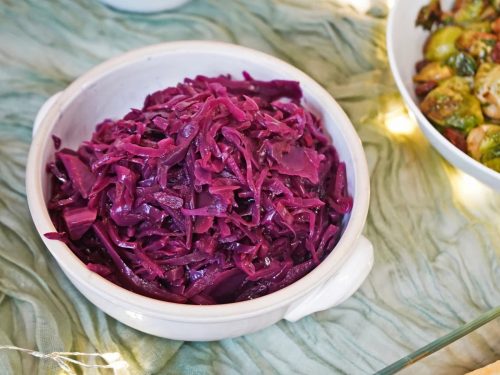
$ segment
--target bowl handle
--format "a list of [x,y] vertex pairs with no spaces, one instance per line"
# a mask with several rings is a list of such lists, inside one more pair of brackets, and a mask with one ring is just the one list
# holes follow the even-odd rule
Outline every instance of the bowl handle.
[[360,287],[368,275],[373,265],[374,257],[373,250],[373,246],[370,241],[361,235],[353,252],[340,269],[333,277],[304,297],[290,306],[284,317],[288,321],[294,322],[310,314],[328,309],[341,303],[353,295],[356,290]]
[[50,108],[55,102],[57,100],[61,93],[61,91],[56,93],[50,97],[43,103],[38,112],[35,118],[32,130],[32,136],[34,137],[39,128],[41,123],[43,119],[46,115]]

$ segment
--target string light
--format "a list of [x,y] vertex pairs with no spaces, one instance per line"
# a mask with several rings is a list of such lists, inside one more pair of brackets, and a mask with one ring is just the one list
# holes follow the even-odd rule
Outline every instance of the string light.
[[347,0],[346,3],[350,5],[354,8],[359,12],[362,13],[366,13],[367,10],[370,9],[370,0]]
[[366,13],[370,8],[371,4],[371,0],[344,0],[340,3],[347,5],[349,5],[356,9],[358,12],[362,13]]
[[491,198],[492,190],[474,178],[458,170],[454,170],[451,175],[453,189],[456,197],[466,206],[472,208],[480,208],[481,204],[487,203]]
[[[121,370],[128,368],[128,363],[122,359],[121,355],[115,352],[111,353],[92,353],[70,352],[60,352],[44,353],[24,348],[22,348],[10,345],[0,346],[0,350],[10,350],[19,351],[33,356],[39,358],[52,360],[57,363],[59,367],[65,374],[76,375],[76,374],[71,365],[77,365],[84,368],[104,369]],[[100,358],[108,362],[105,365],[91,364],[74,359],[75,356],[90,358]]]
[[415,119],[402,107],[398,106],[387,112],[385,116],[385,124],[388,131],[393,134],[398,135],[411,135],[415,131],[416,127]]

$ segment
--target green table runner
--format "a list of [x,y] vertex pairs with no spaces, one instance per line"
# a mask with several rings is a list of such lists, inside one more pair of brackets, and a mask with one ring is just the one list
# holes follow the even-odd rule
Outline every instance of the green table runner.
[[[453,169],[437,154],[405,114],[387,65],[384,37],[387,11],[386,2],[352,1],[356,8],[340,1],[276,0],[195,0],[174,12],[140,15],[117,12],[91,0],[1,0],[0,11],[0,345],[13,345],[46,353],[57,351],[119,352],[130,367],[123,374],[183,373],[188,374],[232,374],[277,373],[324,374],[329,373],[370,374],[495,306],[500,305],[500,196]],[[276,55],[305,71],[330,91],[350,116],[364,144],[371,173],[372,198],[365,234],[375,245],[375,266],[364,286],[340,307],[312,315],[294,324],[282,322],[260,332],[240,338],[211,343],[185,343],[148,336],[120,324],[91,305],[65,278],[37,235],[28,212],[24,183],[24,176],[33,120],[40,105],[52,94],[60,90],[91,67],[122,52],[145,45],[183,39],[212,39],[237,43]],[[0,374],[51,374],[60,371],[55,362],[14,351],[0,350]],[[84,373],[99,373],[90,369]]]

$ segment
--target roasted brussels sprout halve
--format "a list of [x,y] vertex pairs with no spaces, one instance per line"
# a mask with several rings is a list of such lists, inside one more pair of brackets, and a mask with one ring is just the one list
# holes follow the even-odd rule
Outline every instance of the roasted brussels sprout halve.
[[414,82],[422,82],[433,81],[438,82],[449,78],[453,75],[453,71],[451,67],[441,62],[431,62],[424,66],[413,78]]
[[481,61],[485,61],[492,51],[496,43],[497,39],[496,35],[489,33],[479,31],[471,30],[464,30],[461,34],[457,39],[455,44],[458,49],[462,51],[466,52]]
[[[460,76],[471,76],[475,74],[477,68],[477,64],[475,60],[472,56],[464,52],[460,52],[454,55],[453,55],[447,60],[447,64],[451,67],[455,69],[456,74]],[[450,76],[454,73],[452,73],[448,76]]]
[[469,134],[467,138],[467,148],[471,156],[482,163],[500,173],[500,125],[489,125],[485,124],[474,128]]
[[453,9],[453,20],[458,24],[462,24],[477,21],[481,18],[481,16],[489,4],[488,0],[457,0]]
[[491,63],[482,63],[475,77],[474,88],[475,94],[483,106],[483,113],[491,119],[500,120],[500,65]]
[[461,27],[455,26],[446,26],[438,29],[429,37],[424,47],[424,54],[426,59],[430,61],[444,61],[452,55],[458,52],[455,44],[457,39],[459,38],[463,31]]
[[442,13],[439,0],[431,0],[429,4],[421,8],[417,17],[416,24],[418,26],[422,26],[425,30],[430,30],[435,23],[440,21]]
[[466,78],[459,77],[455,76],[443,82],[429,93],[424,99],[421,104],[421,110],[430,120],[434,124],[440,127],[453,127],[467,134],[473,128],[484,121],[479,101],[470,92],[469,84]]
[[415,92],[421,100],[420,107],[424,115],[453,145],[493,170],[500,172],[500,0],[456,0],[451,10],[443,9],[439,0],[430,0],[429,4],[421,8],[415,24],[431,31],[423,49],[424,59],[417,64],[417,71],[413,77]]

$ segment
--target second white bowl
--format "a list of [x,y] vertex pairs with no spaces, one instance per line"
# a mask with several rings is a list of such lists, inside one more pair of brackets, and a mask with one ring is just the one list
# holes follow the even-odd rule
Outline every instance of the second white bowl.
[[174,9],[183,5],[191,0],[99,0],[102,2],[112,7],[113,8],[129,12],[142,13],[152,13],[170,10]]
[[[415,26],[415,21],[421,7],[428,4],[429,0],[396,0],[389,16],[386,39],[387,39],[387,49],[390,65],[395,81],[402,96],[407,105],[416,118],[420,128],[436,150],[447,160],[456,167],[496,190],[500,190],[500,173],[490,169],[458,149],[443,136],[439,132],[427,119],[419,108],[419,101],[414,92],[414,86],[412,78],[415,73],[415,63],[423,59],[423,46],[429,32]],[[451,8],[452,0],[442,1],[443,8],[447,9]]]

